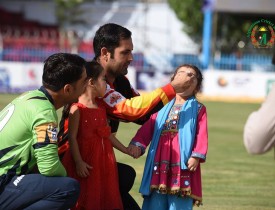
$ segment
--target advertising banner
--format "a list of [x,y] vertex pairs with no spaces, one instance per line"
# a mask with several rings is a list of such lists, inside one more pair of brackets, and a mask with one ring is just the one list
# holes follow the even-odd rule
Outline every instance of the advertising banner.
[[27,63],[17,62],[19,63],[13,62],[0,62],[0,92],[3,93],[18,93],[25,92],[25,91],[39,88],[42,84],[43,63]]
[[203,91],[203,95],[207,96],[226,97],[238,97],[259,98],[265,98],[273,84],[275,84],[275,74],[267,72],[252,72],[230,71],[226,71],[208,70],[204,72]]

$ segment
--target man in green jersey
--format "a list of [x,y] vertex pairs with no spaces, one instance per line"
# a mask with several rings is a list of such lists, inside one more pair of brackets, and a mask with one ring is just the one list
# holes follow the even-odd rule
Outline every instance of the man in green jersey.
[[[44,64],[43,74],[42,78],[43,84],[39,89],[24,93],[9,104],[0,112],[0,209],[45,209],[49,210],[58,209],[67,209],[74,205],[79,195],[79,186],[76,180],[66,177],[66,172],[58,157],[57,148],[57,128],[58,122],[56,110],[67,104],[77,100],[80,95],[85,89],[87,81],[87,76],[85,68],[85,60],[77,55],[65,53],[57,53],[47,58]],[[39,174],[28,174],[36,164],[39,171]]]

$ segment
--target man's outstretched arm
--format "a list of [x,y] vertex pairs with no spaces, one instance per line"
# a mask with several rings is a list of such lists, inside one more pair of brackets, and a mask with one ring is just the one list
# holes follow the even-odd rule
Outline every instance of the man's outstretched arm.
[[148,118],[152,114],[158,111],[170,101],[174,98],[176,94],[184,91],[189,88],[192,81],[189,77],[184,75],[180,78],[176,78],[169,84],[161,88],[158,88],[151,92],[142,94],[138,96],[128,99],[124,97],[119,93],[109,87],[108,87],[105,95],[101,101],[106,108],[108,115],[113,118],[122,120],[127,121],[135,121],[141,118]]

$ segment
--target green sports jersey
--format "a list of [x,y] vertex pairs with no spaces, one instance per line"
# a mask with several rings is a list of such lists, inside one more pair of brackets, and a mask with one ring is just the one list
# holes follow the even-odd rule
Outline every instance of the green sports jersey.
[[0,176],[10,177],[27,173],[37,164],[40,173],[46,176],[66,176],[66,171],[59,159],[57,149],[57,127],[58,123],[57,114],[50,95],[48,93],[45,88],[41,87],[40,89],[28,92],[15,99],[0,112]]

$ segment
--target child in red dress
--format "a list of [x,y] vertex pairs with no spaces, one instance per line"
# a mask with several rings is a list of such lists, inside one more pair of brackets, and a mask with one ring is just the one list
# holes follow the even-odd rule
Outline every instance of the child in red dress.
[[[121,210],[123,207],[119,190],[117,169],[113,146],[122,152],[128,154],[127,148],[119,142],[111,132],[109,125],[108,127],[106,112],[104,108],[98,106],[96,102],[96,97],[102,97],[106,90],[106,86],[105,73],[102,67],[97,62],[93,61],[91,62],[87,62],[86,68],[88,77],[88,84],[84,93],[79,98],[78,102],[71,105],[69,112],[68,130],[69,144],[70,149],[66,151],[62,160],[69,176],[77,179],[80,183],[80,195],[77,204],[73,209],[90,210],[112,210],[116,209]],[[63,110],[63,114],[67,113]]]

